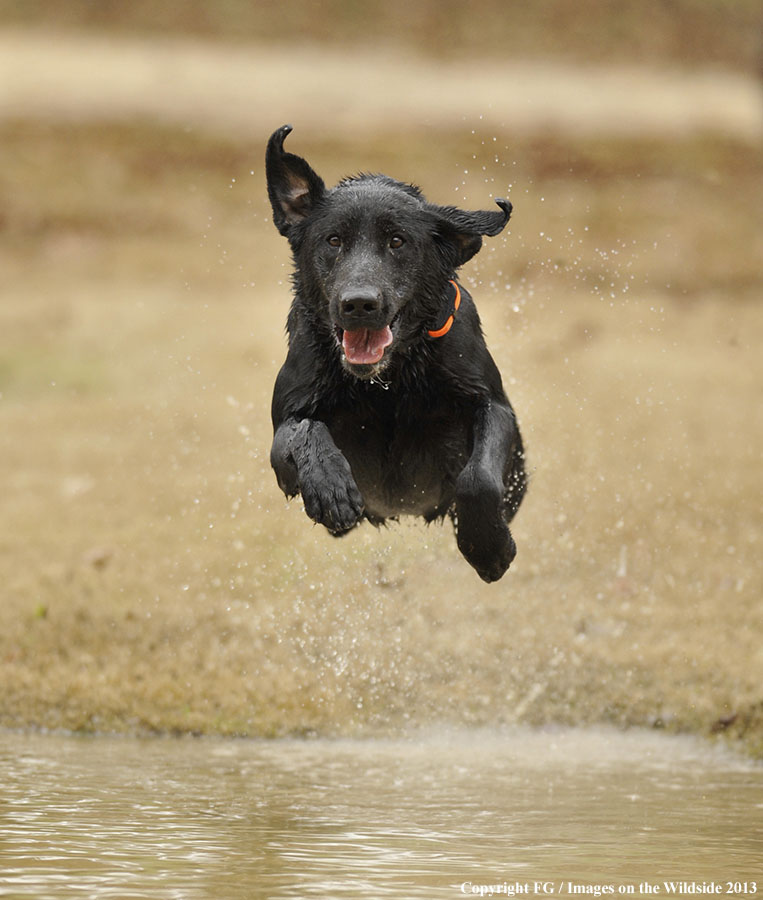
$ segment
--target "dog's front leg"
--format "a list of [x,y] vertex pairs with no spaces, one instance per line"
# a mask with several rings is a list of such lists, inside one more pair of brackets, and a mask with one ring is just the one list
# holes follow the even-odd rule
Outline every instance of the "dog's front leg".
[[517,427],[512,410],[506,404],[490,403],[476,411],[473,428],[473,448],[471,457],[457,479],[455,489],[455,519],[457,542],[460,551],[485,582],[497,581],[506,572],[516,553],[516,548],[505,519],[505,477],[518,435]]
[[308,419],[288,419],[277,426],[271,451],[271,464],[275,471],[279,485],[287,496],[302,495],[307,515],[316,522],[323,525],[334,535],[342,535],[357,525],[363,516],[364,502],[355,482],[348,462],[336,446],[324,422]]

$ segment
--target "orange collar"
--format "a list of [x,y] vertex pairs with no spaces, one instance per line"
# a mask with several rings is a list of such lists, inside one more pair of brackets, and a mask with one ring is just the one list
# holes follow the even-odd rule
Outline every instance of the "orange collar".
[[450,312],[444,324],[439,328],[427,331],[430,338],[441,338],[450,330],[453,324],[455,315],[459,308],[461,301],[461,294],[459,286],[453,279],[448,282],[455,288],[455,295],[452,301],[452,312]]

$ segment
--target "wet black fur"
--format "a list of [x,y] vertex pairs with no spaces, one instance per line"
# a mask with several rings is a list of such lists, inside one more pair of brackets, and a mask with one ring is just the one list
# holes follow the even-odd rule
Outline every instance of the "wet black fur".
[[[507,525],[520,505],[526,486],[521,436],[498,370],[486,347],[473,299],[462,286],[462,302],[452,327],[444,337],[432,339],[427,331],[442,325],[449,311],[456,269],[480,249],[483,235],[497,235],[508,221],[512,205],[497,199],[499,210],[472,212],[429,204],[416,187],[376,174],[345,179],[330,190],[302,158],[285,151],[283,144],[292,127],[286,125],[271,135],[266,154],[267,183],[276,227],[289,240],[294,258],[294,298],[288,319],[289,352],[275,384],[272,413],[275,435],[270,458],[279,484],[288,497],[301,493],[308,516],[336,535],[345,534],[365,518],[376,525],[405,513],[420,516],[429,522],[448,515],[454,523],[459,550],[486,582],[501,578],[517,552]],[[350,364],[343,353],[341,338],[344,329],[381,329],[390,326],[394,340],[377,364]]]

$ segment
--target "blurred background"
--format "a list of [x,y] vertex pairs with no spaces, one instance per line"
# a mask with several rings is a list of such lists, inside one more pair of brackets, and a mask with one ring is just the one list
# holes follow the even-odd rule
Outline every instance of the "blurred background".
[[[93,731],[283,735],[391,734],[433,724],[473,725],[610,723],[725,736],[763,757],[763,626],[760,493],[763,194],[760,8],[755,0],[386,2],[141,2],[0,2],[0,725]],[[419,184],[432,201],[489,209],[495,196],[510,196],[515,209],[510,228],[462,270],[524,431],[532,482],[513,530],[520,551],[510,573],[496,585],[484,586],[458,554],[450,528],[404,522],[378,531],[367,525],[336,542],[281,497],[268,463],[272,382],[285,355],[284,326],[290,294],[288,249],[271,224],[262,171],[265,140],[286,121],[294,126],[289,149],[307,158],[328,183],[358,171],[379,171]]]

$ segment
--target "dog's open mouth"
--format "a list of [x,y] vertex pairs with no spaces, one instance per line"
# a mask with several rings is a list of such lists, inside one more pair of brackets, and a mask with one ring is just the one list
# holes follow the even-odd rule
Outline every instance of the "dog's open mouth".
[[389,325],[379,329],[362,328],[342,331],[341,341],[346,360],[350,365],[371,365],[380,362],[384,355],[385,350],[393,341],[393,335]]

